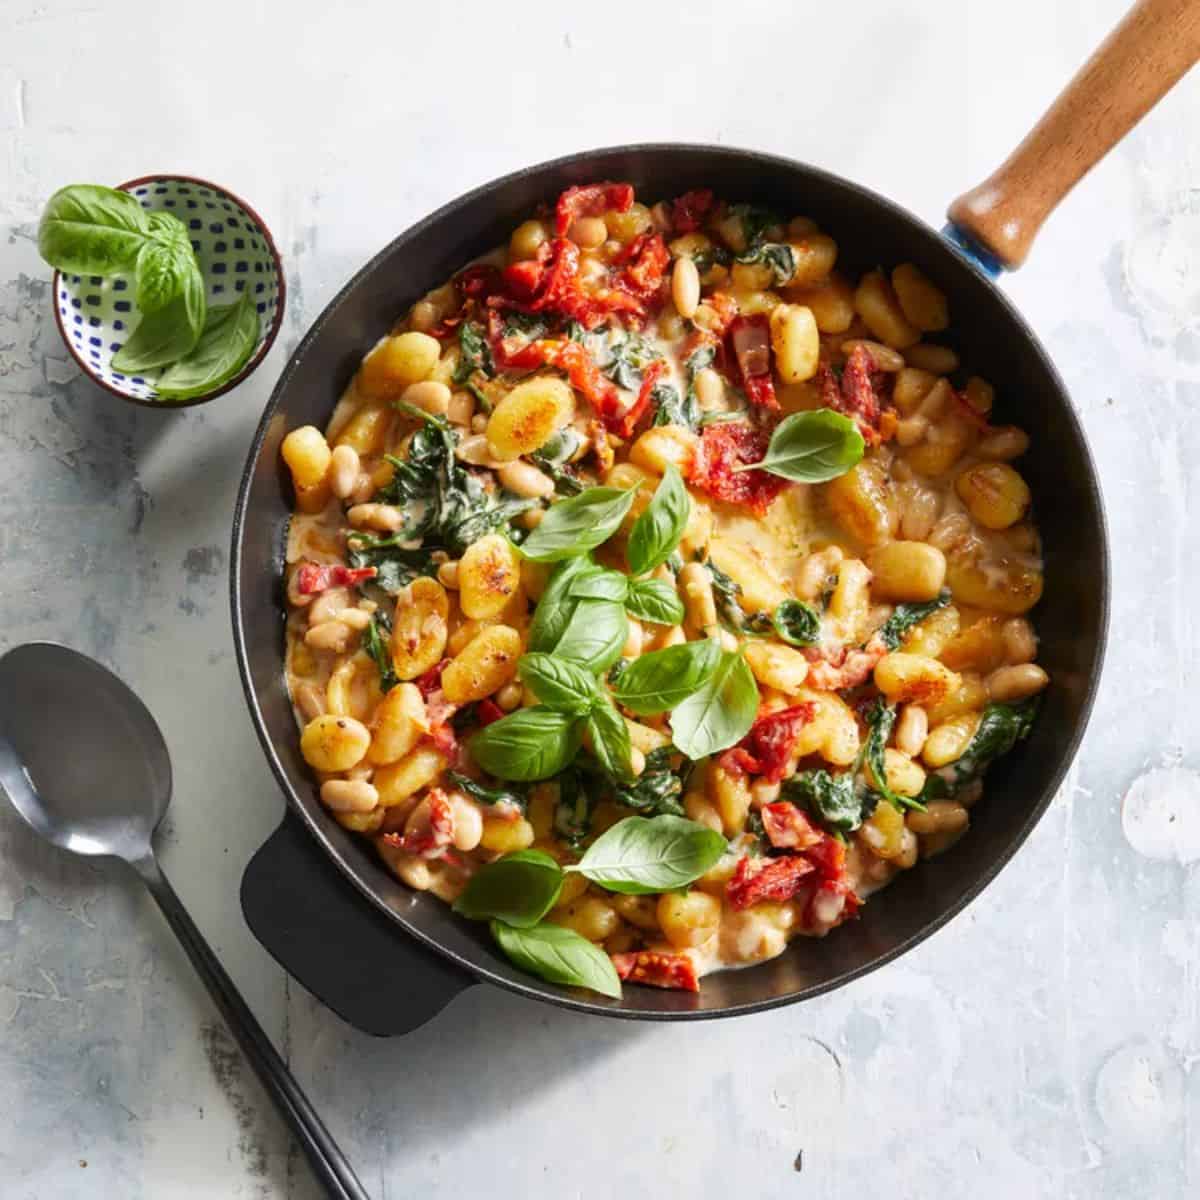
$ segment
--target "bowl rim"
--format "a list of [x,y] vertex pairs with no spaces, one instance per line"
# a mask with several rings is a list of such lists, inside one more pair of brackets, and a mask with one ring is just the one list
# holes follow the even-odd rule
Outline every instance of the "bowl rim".
[[144,399],[128,395],[97,376],[92,366],[81,357],[72,344],[63,323],[57,300],[62,272],[56,268],[52,275],[52,311],[62,342],[83,373],[94,385],[128,403],[151,409],[185,409],[209,402],[236,387],[258,368],[270,350],[281,328],[286,305],[287,291],[283,262],[269,228],[255,209],[231,190],[204,178],[173,172],[154,172],[115,185],[116,190],[124,191],[140,185],[166,180],[186,182],[209,188],[236,203],[255,221],[262,233],[269,252],[275,264],[278,281],[278,296],[274,318],[259,348],[236,375],[216,390],[188,400]]
[[[1070,771],[1090,724],[1103,671],[1110,631],[1112,570],[1109,525],[1096,462],[1082,422],[1053,359],[1009,294],[938,231],[902,205],[864,184],[797,158],[743,146],[679,141],[626,143],[592,147],[520,167],[484,181],[457,194],[398,233],[354,271],[309,324],[280,373],[250,443],[235,503],[231,532],[229,586],[232,634],[243,694],[263,753],[285,797],[284,822],[293,813],[318,843],[335,868],[374,909],[385,916],[401,936],[407,936],[463,971],[470,983],[488,983],[521,996],[577,1012],[623,1020],[686,1023],[749,1015],[800,1003],[842,989],[902,957],[946,927],[974,903],[1010,863],[1045,816]],[[1025,337],[1062,399],[1062,416],[1079,440],[1096,517],[1100,544],[1099,619],[1091,674],[1085,683],[1077,723],[1059,747],[1056,765],[1031,814],[1013,830],[1007,845],[948,908],[887,951],[836,978],[790,992],[711,1009],[635,1010],[563,987],[507,975],[454,951],[395,911],[346,858],[298,796],[278,754],[259,702],[242,615],[242,557],[251,490],[268,432],[303,357],[341,303],[402,243],[425,235],[450,214],[503,185],[525,177],[582,166],[595,159],[631,154],[671,153],[683,150],[711,153],[776,170],[800,171],[863,195],[879,208],[891,211],[945,253],[963,260],[978,284],[991,293]]]

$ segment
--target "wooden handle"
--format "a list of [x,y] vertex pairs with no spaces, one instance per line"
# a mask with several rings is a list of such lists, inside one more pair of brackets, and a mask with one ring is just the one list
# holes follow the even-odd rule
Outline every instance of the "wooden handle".
[[1200,58],[1200,0],[1139,0],[1071,81],[1012,155],[983,183],[956,199],[947,210],[950,220],[1012,270],[1022,264],[1041,225],[1072,187],[1125,135]]

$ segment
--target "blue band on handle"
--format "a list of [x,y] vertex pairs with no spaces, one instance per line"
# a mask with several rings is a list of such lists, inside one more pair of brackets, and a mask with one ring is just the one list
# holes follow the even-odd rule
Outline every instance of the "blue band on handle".
[[958,226],[951,222],[946,224],[941,231],[943,237],[965,258],[990,278],[997,279],[1006,268],[1001,261]]

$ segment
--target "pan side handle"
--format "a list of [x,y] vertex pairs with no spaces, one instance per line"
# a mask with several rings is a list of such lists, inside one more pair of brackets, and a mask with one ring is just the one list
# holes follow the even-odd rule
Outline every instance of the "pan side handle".
[[405,934],[361,896],[335,868],[300,821],[289,810],[280,826],[249,861],[240,887],[243,912],[251,931],[285,970],[342,1019],[366,1033],[385,1037],[409,1032],[429,1020],[475,980]]
[[1041,225],[1074,185],[1149,111],[1200,58],[1200,4],[1195,0],[1139,0],[1079,71],[1009,158],[986,181],[954,200],[947,211],[951,222],[946,235],[990,273],[1000,268],[1015,269],[1022,264]]

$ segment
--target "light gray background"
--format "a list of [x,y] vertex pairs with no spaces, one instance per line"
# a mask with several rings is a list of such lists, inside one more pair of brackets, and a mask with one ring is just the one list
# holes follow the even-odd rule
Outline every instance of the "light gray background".
[[[866,183],[936,224],[949,198],[984,175],[1015,142],[1122,10],[1121,0],[891,3],[541,6],[487,3],[429,6],[209,0],[203,5],[0,1],[0,650],[30,638],[59,638],[101,658],[137,687],[162,724],[177,767],[176,801],[161,844],[167,872],[377,1197],[504,1195],[589,1200],[621,1195],[922,1198],[967,1189],[974,1198],[1195,1196],[1200,1183],[1199,1027],[1200,805],[1195,694],[1200,363],[1200,77],[1186,82],[1079,189],[1041,235],[1030,265],[1005,284],[1060,364],[1093,442],[1106,491],[1115,564],[1114,635],[1104,689],[1077,768],[1029,844],[970,912],[897,964],[821,1001],[741,1021],[667,1028],[582,1018],[476,987],[418,1033],[383,1044],[351,1031],[285,978],[244,927],[236,895],[243,867],[283,809],[247,721],[233,660],[225,588],[231,507],[249,436],[285,357],[340,283],[399,230],[464,189],[521,165],[584,147],[657,138],[723,142],[794,155]],[[156,913],[126,875],[77,864],[36,844],[5,809],[0,819],[0,1191],[10,1199],[314,1197],[313,1185]],[[79,379],[57,336],[34,236],[42,202],[67,181],[113,182],[159,169],[195,173],[228,185],[260,209],[286,255],[291,303],[279,343],[252,381],[206,408],[163,414],[128,407]]]

